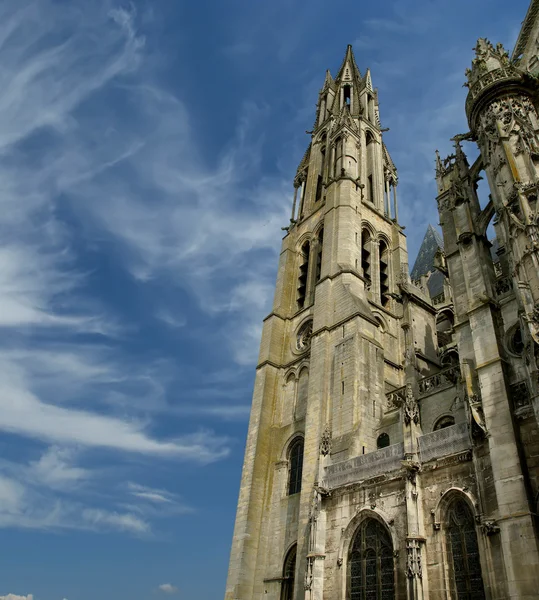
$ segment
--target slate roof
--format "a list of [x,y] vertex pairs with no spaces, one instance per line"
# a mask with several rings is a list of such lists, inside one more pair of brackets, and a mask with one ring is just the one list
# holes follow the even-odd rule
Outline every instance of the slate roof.
[[430,272],[434,271],[434,259],[436,254],[439,249],[444,249],[443,240],[439,232],[430,224],[429,225],[424,237],[411,273],[411,278],[413,281]]

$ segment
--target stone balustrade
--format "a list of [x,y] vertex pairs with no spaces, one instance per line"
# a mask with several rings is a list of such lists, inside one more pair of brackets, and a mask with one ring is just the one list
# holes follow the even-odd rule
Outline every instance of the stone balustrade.
[[460,377],[460,368],[458,365],[454,365],[443,370],[433,375],[424,378],[419,381],[419,392],[420,396],[430,394],[440,389],[450,386],[455,385]]
[[470,449],[472,446],[467,423],[463,422],[424,435],[418,438],[420,458],[421,462],[427,462],[434,459],[464,451]]
[[398,443],[379,450],[344,461],[336,463],[325,468],[324,480],[321,486],[329,489],[333,489],[347,484],[359,482],[374,476],[393,472],[401,469],[401,463],[404,458],[404,447],[403,443]]

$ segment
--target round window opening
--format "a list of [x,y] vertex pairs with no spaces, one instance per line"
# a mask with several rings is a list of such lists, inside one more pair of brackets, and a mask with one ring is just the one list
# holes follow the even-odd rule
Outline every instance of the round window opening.
[[296,342],[296,346],[297,350],[304,351],[310,347],[313,327],[313,323],[312,320],[309,320],[300,327],[297,334]]
[[524,349],[524,344],[522,338],[522,333],[520,328],[521,327],[517,325],[510,333],[509,342],[509,348],[512,353],[519,356],[523,355]]

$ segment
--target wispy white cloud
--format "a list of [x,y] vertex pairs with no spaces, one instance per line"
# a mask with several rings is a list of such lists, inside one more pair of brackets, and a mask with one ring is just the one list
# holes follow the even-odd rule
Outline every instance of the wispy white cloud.
[[4,431],[12,432],[48,442],[67,444],[76,444],[89,447],[102,447],[117,450],[167,456],[207,462],[221,458],[228,454],[227,440],[213,435],[209,432],[189,434],[169,440],[160,440],[147,433],[148,424],[134,419],[127,421],[114,416],[92,412],[88,410],[68,408],[44,402],[30,390],[26,380],[26,372],[17,364],[5,358],[0,360],[0,429]]
[[33,596],[34,595],[30,594],[23,596],[10,593],[11,594],[3,595],[5,596],[0,596],[0,600],[33,600]]
[[179,591],[177,587],[169,583],[165,583],[158,586],[158,589],[162,592],[166,594],[175,594]]
[[[48,447],[38,459],[26,463],[1,460],[0,468],[4,474],[0,474],[0,528],[13,527],[28,529],[49,530],[64,530],[75,529],[99,532],[117,531],[146,536],[155,534],[151,522],[161,519],[174,517],[194,512],[193,508],[185,504],[178,495],[163,488],[156,488],[129,481],[121,485],[108,486],[107,494],[101,491],[100,480],[107,476],[107,470],[102,467],[82,468],[76,462],[79,454],[68,448]],[[121,472],[117,471],[115,477]]]

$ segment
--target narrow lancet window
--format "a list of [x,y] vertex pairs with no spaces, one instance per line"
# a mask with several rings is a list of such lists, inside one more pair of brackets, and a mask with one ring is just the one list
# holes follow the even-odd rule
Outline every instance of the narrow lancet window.
[[303,456],[304,444],[302,439],[297,439],[291,446],[289,455],[290,465],[288,495],[299,493],[301,490],[302,469],[303,463]]
[[387,244],[383,241],[380,241],[379,248],[379,258],[380,280],[380,298],[382,306],[386,307],[389,302],[389,275],[388,252]]
[[296,561],[297,553],[297,545],[294,545],[287,554],[284,562],[282,583],[281,590],[281,600],[293,600],[295,576]]
[[318,235],[318,244],[316,262],[316,268],[315,281],[318,282],[321,277],[322,260],[323,250],[323,243],[324,229],[322,228]]
[[349,106],[351,105],[351,88],[348,84],[343,87],[343,103]]
[[361,263],[363,275],[367,282],[367,287],[369,288],[371,284],[371,254],[370,250],[371,244],[371,238],[370,234],[368,230],[364,229],[362,232],[362,240]]
[[306,297],[308,273],[309,268],[310,248],[309,242],[307,242],[302,246],[300,259],[301,261],[299,272],[297,294],[297,300],[298,308],[300,309],[304,308]]

